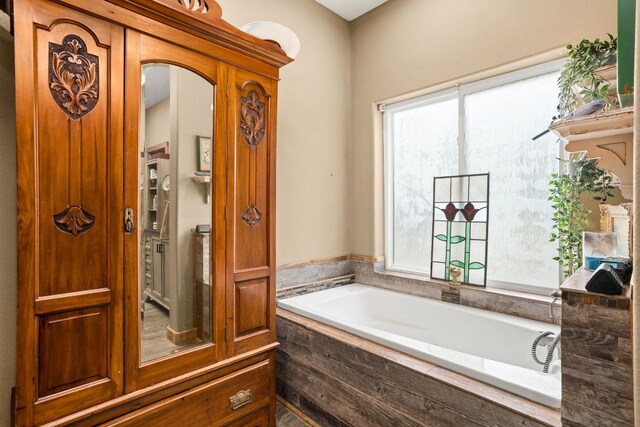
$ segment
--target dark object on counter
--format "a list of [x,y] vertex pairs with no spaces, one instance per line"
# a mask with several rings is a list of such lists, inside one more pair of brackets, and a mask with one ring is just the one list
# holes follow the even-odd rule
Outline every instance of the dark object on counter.
[[586,288],[588,291],[614,295],[619,295],[623,293],[622,281],[614,269],[608,263],[602,263],[595,271],[587,283]]
[[202,233],[200,234],[210,233],[210,225],[208,224],[203,224],[199,225],[196,225],[196,227],[195,229],[196,233]]
[[607,257],[600,260],[599,261],[600,264],[605,263],[611,266],[616,272],[624,284],[629,283],[631,278],[632,272],[632,261],[630,258],[618,257]]

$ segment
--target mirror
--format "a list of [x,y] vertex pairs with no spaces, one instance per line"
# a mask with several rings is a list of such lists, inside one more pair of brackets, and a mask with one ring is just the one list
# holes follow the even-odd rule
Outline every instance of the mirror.
[[194,72],[178,66],[156,63],[144,65],[142,69],[142,90],[140,116],[140,162],[139,166],[140,186],[138,213],[140,252],[140,343],[141,362],[146,362],[193,348],[212,341],[211,284],[209,269],[210,254],[209,231],[212,210],[209,200],[211,181],[214,88],[212,84]]

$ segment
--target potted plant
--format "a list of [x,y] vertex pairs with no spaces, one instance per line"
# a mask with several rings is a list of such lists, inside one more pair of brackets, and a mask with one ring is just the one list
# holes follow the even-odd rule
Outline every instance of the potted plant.
[[557,118],[561,118],[576,109],[579,105],[579,100],[583,103],[601,99],[606,102],[605,111],[618,105],[616,97],[608,97],[610,82],[594,71],[601,67],[616,61],[617,39],[608,33],[609,40],[596,39],[595,41],[583,40],[575,46],[567,45],[568,57],[558,80],[558,85],[560,90],[559,97],[558,114]]
[[562,160],[564,173],[552,174],[549,185],[550,195],[548,199],[552,202],[552,206],[554,210],[552,232],[550,242],[558,242],[558,256],[553,258],[562,265],[565,276],[573,274],[582,264],[582,232],[588,230],[589,225],[588,216],[590,212],[582,203],[581,198],[582,193],[589,193],[598,203],[604,203],[612,196],[614,178],[611,173],[598,167],[596,158],[586,159],[584,153],[577,153],[577,158],[570,160]]

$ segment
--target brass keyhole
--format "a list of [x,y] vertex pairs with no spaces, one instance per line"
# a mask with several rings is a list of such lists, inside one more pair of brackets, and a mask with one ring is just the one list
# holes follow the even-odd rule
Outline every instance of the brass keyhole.
[[132,233],[134,229],[133,214],[133,209],[129,208],[128,207],[125,211],[124,220],[124,224],[125,232],[130,233]]

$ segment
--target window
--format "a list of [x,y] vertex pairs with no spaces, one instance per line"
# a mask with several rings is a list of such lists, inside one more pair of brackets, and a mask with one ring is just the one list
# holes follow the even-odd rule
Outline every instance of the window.
[[553,62],[462,86],[457,89],[386,106],[384,115],[385,137],[385,236],[387,269],[427,274],[430,267],[433,176],[490,172],[490,204],[487,285],[527,290],[558,287],[560,278],[560,269],[553,257],[557,255],[557,244],[549,242],[553,212],[547,199],[549,175],[559,169],[558,157],[565,156],[561,146],[550,133],[534,141],[530,138],[547,128],[558,102],[557,80],[562,61]]

